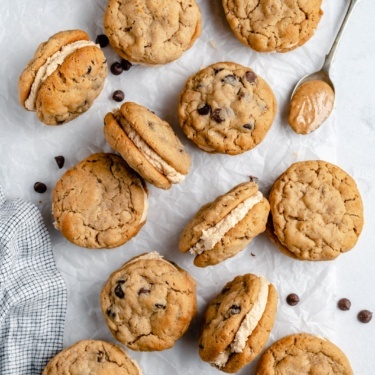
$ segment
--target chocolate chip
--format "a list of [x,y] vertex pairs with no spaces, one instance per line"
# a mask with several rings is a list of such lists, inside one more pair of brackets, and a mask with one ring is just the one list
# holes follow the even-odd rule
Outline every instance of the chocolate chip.
[[108,37],[104,34],[101,34],[97,36],[95,43],[100,45],[101,49],[102,48],[106,47],[109,43],[109,41]]
[[257,183],[258,182],[258,178],[254,176],[249,176],[249,177],[250,182],[254,182]]
[[125,59],[122,59],[121,64],[121,65],[123,69],[123,70],[127,71],[132,67],[132,63],[129,61]]
[[57,164],[59,169],[63,168],[65,161],[65,160],[64,156],[60,156],[62,155],[58,156],[57,156],[54,158]]
[[218,123],[223,123],[221,122],[225,121],[225,118],[222,110],[219,108],[214,110],[211,115],[212,119]]
[[205,116],[203,115],[208,115],[211,111],[212,109],[210,105],[208,104],[204,104],[203,106],[197,109],[197,111],[199,114],[200,115]]
[[123,71],[122,65],[118,62],[114,62],[111,66],[111,70],[112,74],[116,75],[120,75]]
[[368,310],[362,310],[358,313],[357,317],[360,322],[365,323],[369,323],[371,321],[373,313]]
[[249,83],[254,84],[258,83],[257,82],[257,78],[256,74],[252,71],[247,71],[246,74],[246,79]]
[[118,283],[118,284],[115,288],[114,292],[115,294],[118,298],[123,299],[125,295],[121,287],[121,283]]
[[200,349],[204,349],[204,347],[202,343],[199,343],[199,347]]
[[337,305],[339,309],[345,311],[349,310],[351,306],[351,302],[350,300],[346,298],[343,298],[338,301]]
[[251,252],[251,256],[255,257],[256,255],[252,253]]
[[161,309],[165,310],[166,308],[166,306],[162,304],[155,304],[155,306],[157,309]]
[[233,86],[235,86],[237,84],[238,80],[236,76],[234,75],[228,75],[226,76],[222,79],[223,84],[224,83],[229,84]]
[[90,65],[87,70],[86,74],[90,74],[92,70],[92,68]]
[[241,311],[241,307],[237,305],[232,305],[229,310],[230,314],[233,315],[239,314]]
[[214,71],[215,75],[222,71],[223,69],[224,71],[224,68],[220,68],[218,69],[214,68]]
[[254,130],[254,124],[248,123],[246,124],[245,125],[244,123],[243,128],[253,131],[251,130]]
[[150,292],[150,290],[145,288],[141,288],[138,292],[138,295],[145,294],[149,294]]
[[44,183],[40,182],[36,182],[34,185],[34,189],[37,193],[41,193],[41,194],[46,192],[47,191],[47,187]]
[[110,308],[106,310],[108,311],[106,312],[108,316],[114,319],[116,317],[116,313],[114,312],[112,312],[112,310]]
[[99,351],[97,355],[97,362],[100,363],[104,362],[105,357],[104,352],[100,351]]
[[293,293],[287,296],[286,301],[290,306],[294,306],[298,304],[300,300],[299,296],[297,294]]
[[125,96],[124,92],[121,90],[117,90],[115,91],[114,92],[112,97],[113,99],[114,100],[118,102],[120,102],[124,100]]

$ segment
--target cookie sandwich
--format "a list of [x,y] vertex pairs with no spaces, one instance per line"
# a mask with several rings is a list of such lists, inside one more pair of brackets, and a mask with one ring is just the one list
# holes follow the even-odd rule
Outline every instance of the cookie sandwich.
[[322,337],[304,333],[300,334],[293,334],[285,337],[279,340],[269,347],[262,355],[257,364],[255,375],[265,375],[314,374],[354,375],[347,357],[338,347],[328,340]]
[[60,125],[72,120],[89,109],[102,90],[107,73],[107,66],[106,59],[99,45],[89,40],[89,36],[83,30],[69,30],[56,33],[40,45],[34,55],[33,59],[29,62],[19,78],[18,87],[20,104],[27,110],[36,112],[38,119],[46,125]]
[[232,62],[220,62],[203,69],[188,79],[180,96],[178,109],[180,124],[184,132],[198,147],[207,152],[235,155],[252,149],[264,140],[274,120],[277,109],[277,104],[275,96],[269,85],[251,69]]
[[274,286],[267,281],[265,277],[247,274],[242,276],[238,276],[226,285],[218,296],[211,301],[205,313],[202,333],[199,343],[199,354],[202,360],[209,363],[220,370],[229,373],[235,373],[248,364],[258,355],[266,343],[273,327],[276,313],[278,296]]
[[124,161],[121,157],[113,154],[97,153],[88,157],[66,172],[57,183],[54,190],[52,209],[55,221],[54,225],[69,241],[79,246],[92,249],[111,248],[117,247],[127,242],[138,233],[146,221],[148,206],[148,191],[144,182]]
[[323,13],[321,9],[322,0],[311,0],[302,2],[297,0],[282,1],[266,0],[260,0],[256,4],[252,1],[248,0],[241,0],[237,1],[229,0],[222,0],[224,10],[228,23],[238,40],[244,44],[259,52],[287,52],[301,46],[309,40],[314,34]]
[[121,108],[107,114],[104,120],[104,133],[107,141],[114,150],[118,151],[131,167],[140,174],[143,178],[157,187],[164,189],[169,189],[172,184],[180,183],[185,179],[185,175],[188,174],[190,166],[190,157],[169,124],[161,119],[155,114],[144,107],[138,104],[131,102],[125,102]]
[[180,238],[179,245],[180,252],[189,252],[195,256],[194,264],[199,267],[205,267],[210,265],[214,265],[226,259],[234,256],[248,245],[255,236],[265,231],[270,208],[267,200],[258,189],[258,185],[254,182],[248,182],[237,185],[225,194],[220,196],[213,201],[201,207],[194,217],[186,226]]
[[105,32],[114,50],[123,58],[134,63],[152,66],[165,64],[177,59],[192,46],[201,33],[202,16],[196,0],[162,0],[157,2],[142,0],[137,1],[129,0],[109,0],[107,6],[104,17],[104,26]]
[[141,375],[142,373],[136,361],[130,358],[126,352],[120,347],[108,342],[97,340],[82,340],[63,350],[50,360],[43,372],[42,375],[61,375],[74,374],[97,375],[104,375],[108,374],[115,375]]
[[196,283],[188,273],[173,263],[166,260],[156,252],[151,252],[133,258],[126,263],[122,267],[111,274],[101,293],[101,307],[107,325],[116,339],[131,349],[138,351],[158,351],[171,348],[174,344],[187,330],[196,312]]
[[267,231],[271,239],[278,247],[281,252],[295,259],[317,261],[322,260],[333,260],[341,254],[350,250],[355,246],[363,228],[364,220],[362,199],[355,182],[347,173],[337,166],[324,161],[306,161],[293,164],[277,179],[273,186],[269,197],[271,213],[267,226]]

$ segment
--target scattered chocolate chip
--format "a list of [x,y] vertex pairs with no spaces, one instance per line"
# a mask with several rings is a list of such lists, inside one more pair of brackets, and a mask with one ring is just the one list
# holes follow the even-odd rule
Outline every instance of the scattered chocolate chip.
[[104,361],[105,357],[104,352],[100,351],[99,350],[97,357],[97,361],[98,363],[102,363]]
[[337,305],[339,309],[345,311],[349,310],[351,306],[351,302],[350,300],[346,298],[343,298],[338,301]]
[[46,192],[47,191],[47,187],[44,183],[40,182],[36,182],[34,185],[34,189],[37,193],[41,193],[41,194]]
[[166,308],[166,306],[162,304],[155,304],[155,306],[157,309],[161,309],[165,310]]
[[123,71],[122,65],[118,62],[114,62],[111,66],[111,70],[112,74],[116,75],[120,75]]
[[255,254],[251,253],[251,256],[255,257]]
[[229,84],[233,86],[235,86],[236,85],[238,81],[237,82],[237,77],[234,75],[229,75],[225,76],[222,80],[223,83]]
[[127,71],[132,67],[132,63],[129,61],[125,59],[122,59],[121,64],[121,65],[123,69],[123,70]]
[[110,308],[106,310],[108,311],[106,312],[108,316],[114,319],[116,317],[116,313],[114,312],[112,312],[112,310]]
[[211,115],[212,119],[218,123],[221,123],[226,120],[225,119],[223,112],[220,108],[218,108],[213,111]]
[[118,102],[120,102],[124,100],[125,96],[124,92],[121,90],[117,90],[115,91],[114,92],[112,97],[113,99],[114,100]]
[[145,294],[149,294],[150,292],[150,290],[145,288],[141,288],[138,292],[138,295]]
[[290,306],[294,306],[298,304],[300,300],[299,296],[297,294],[293,293],[287,296],[286,301]]
[[365,323],[369,323],[371,321],[373,313],[368,310],[362,310],[358,313],[357,317],[360,322]]
[[249,123],[245,124],[244,123],[243,128],[253,131],[252,130],[254,129],[254,125]]
[[233,315],[239,314],[241,311],[241,307],[237,305],[232,305],[229,310],[230,314]]
[[249,83],[254,84],[258,83],[257,82],[257,78],[256,74],[252,71],[247,71],[246,74],[246,79]]
[[125,295],[121,287],[121,285],[119,282],[118,284],[115,288],[114,292],[117,297],[121,299],[123,299]]
[[65,160],[64,156],[59,155],[61,156],[57,156],[56,155],[55,160],[57,164],[59,169],[63,168],[65,161]]
[[249,177],[250,182],[254,182],[257,183],[258,182],[258,178],[254,176],[249,176]]
[[203,115],[208,115],[210,113],[212,109],[210,105],[208,104],[204,104],[203,106],[197,109],[197,110],[199,114],[200,115],[205,116]]
[[101,49],[102,48],[106,47],[109,43],[109,41],[108,37],[104,34],[101,34],[97,36],[95,43],[100,45]]

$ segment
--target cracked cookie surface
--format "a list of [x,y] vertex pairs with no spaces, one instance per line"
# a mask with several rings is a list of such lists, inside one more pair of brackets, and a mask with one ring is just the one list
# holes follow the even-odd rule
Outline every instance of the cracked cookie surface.
[[255,373],[257,375],[290,375],[294,374],[303,375],[326,374],[333,375],[354,375],[349,362],[345,355],[338,347],[328,340],[314,335],[301,333],[287,336],[276,342],[264,352],[259,361]]
[[141,375],[141,371],[135,361],[131,359],[123,349],[118,346],[108,342],[97,340],[82,340],[67,348],[62,351],[53,358],[49,362],[44,370],[42,375],[75,375],[79,374],[92,375]]
[[302,45],[310,39],[313,35],[323,14],[321,7],[322,0],[222,0],[223,5],[227,20],[236,37],[244,44],[259,52],[286,52],[294,49]]
[[216,152],[235,155],[250,150],[262,142],[271,126],[275,117],[277,109],[276,99],[269,85],[260,77],[255,74],[251,69],[232,62],[220,62],[212,65],[200,71],[188,79],[179,99],[179,114],[180,124],[185,134],[203,150],[209,152]]
[[169,189],[172,183],[179,183],[189,171],[190,163],[190,157],[174,132],[171,126],[146,108],[133,102],[127,102],[122,105],[120,109],[109,113],[105,116],[104,123],[104,133],[107,141],[111,147],[120,153],[130,166],[149,182],[160,188]]
[[187,330],[196,312],[196,285],[194,280],[187,272],[175,265],[163,259],[156,253],[148,253],[131,259],[120,268],[111,274],[101,293],[101,303],[102,311],[108,326],[115,338],[133,350],[142,351],[157,351],[171,348],[174,344]]
[[363,209],[362,200],[354,180],[344,171],[335,165],[322,161],[307,161],[294,164],[277,179],[272,188],[269,198],[272,216],[267,229],[270,237],[283,253],[297,259],[306,260],[331,260],[354,247],[363,228]]
[[114,50],[122,57],[132,62],[147,65],[159,65],[168,63],[180,57],[184,51],[190,48],[201,33],[201,13],[196,0],[139,0],[135,1],[129,0],[109,0],[104,17],[104,28]]
[[112,154],[98,153],[90,156],[65,173],[57,183],[53,193],[53,203],[52,207],[56,229],[60,229],[62,233],[68,240],[77,245],[88,248],[113,248],[123,244],[136,235],[145,222],[148,205],[147,200],[147,190],[142,179],[131,170],[121,157]]
[[[35,108],[30,110],[35,110],[39,120],[48,125],[60,125],[72,120],[89,109],[102,90],[107,73],[107,65],[105,56],[99,47],[93,44],[75,50],[66,56],[64,60],[54,68],[37,89],[35,96]],[[50,39],[39,46],[34,56],[21,75],[18,83],[20,103],[26,108],[25,103],[30,93],[39,69],[63,48],[80,41],[89,41],[88,35],[80,30],[70,30],[55,34]]]
[[[212,248],[206,249],[195,257],[194,264],[199,267],[204,267],[217,264],[222,261],[234,256],[240,251],[244,249],[257,235],[265,231],[268,216],[270,208],[267,200],[262,196],[256,204],[248,210],[244,217],[226,232]],[[232,213],[233,215],[233,210],[249,198],[254,197],[258,194],[258,187],[256,183],[252,182],[248,182],[237,185],[225,194],[220,196],[213,201],[200,208],[195,216],[186,226],[180,238],[179,247],[181,252],[187,252],[195,246],[200,240],[204,232],[215,227]]]
[[[266,286],[262,286],[262,277],[251,274],[247,274],[242,276],[238,276],[232,281],[227,283],[219,295],[211,301],[205,313],[204,318],[202,333],[199,344],[199,354],[202,360],[212,364],[217,363],[222,354],[229,349],[229,352],[225,360],[221,360],[221,366],[217,366],[221,371],[232,373],[239,371],[242,367],[250,363],[259,353],[267,342],[269,335],[274,323],[277,307],[277,293],[273,285],[266,282]],[[265,300],[263,307],[265,309],[259,313],[252,330],[249,336],[244,338],[245,345],[241,352],[233,352],[233,343],[238,337],[238,333],[243,322],[249,313],[254,315],[254,311],[258,309],[259,303],[258,299],[263,287],[267,288],[267,294],[262,296]]]

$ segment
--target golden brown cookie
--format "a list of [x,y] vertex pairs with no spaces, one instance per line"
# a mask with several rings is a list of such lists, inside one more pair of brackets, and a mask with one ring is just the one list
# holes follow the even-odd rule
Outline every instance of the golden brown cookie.
[[135,236],[144,224],[146,220],[148,205],[148,193],[144,181],[134,172],[128,166],[118,155],[99,153],[88,157],[66,172],[57,183],[53,193],[53,203],[52,208],[56,226],[69,241],[79,246],[96,249],[101,248],[112,248],[120,246]]
[[111,274],[101,293],[101,303],[102,311],[108,326],[115,338],[133,350],[142,351],[158,351],[171,348],[174,344],[187,330],[196,312],[196,284],[192,277],[185,271],[176,265],[164,259],[156,252],[151,252],[131,259],[120,268]]
[[201,358],[222,371],[229,373],[235,373],[248,364],[258,355],[266,343],[274,323],[277,307],[277,293],[273,285],[268,282],[264,277],[251,274],[247,274],[243,276],[238,276],[226,285],[218,296],[211,301],[205,313],[202,333],[199,345]]
[[102,375],[141,375],[142,373],[136,362],[130,358],[124,350],[118,346],[108,342],[96,340],[82,340],[65,349],[51,359],[44,370],[42,375]]
[[302,333],[287,336],[276,342],[265,351],[257,364],[255,375],[292,375],[296,374],[301,375],[321,375],[325,374],[336,375],[354,375],[350,364],[344,353],[335,345],[327,339],[309,334]]
[[274,120],[277,109],[276,99],[269,85],[249,68],[232,62],[221,62],[212,65],[200,71],[188,79],[186,84],[180,96],[179,105],[179,114],[180,124],[185,134],[203,150],[212,153],[216,152],[234,155],[250,150],[263,141]]
[[355,182],[345,171],[334,165],[324,161],[306,161],[293,164],[277,179],[272,188],[269,198],[272,217],[269,221],[267,229],[271,239],[283,253],[293,258],[303,260],[331,260],[343,253],[352,249],[356,243],[363,227],[363,207],[361,197]]
[[196,0],[160,0],[156,1],[136,0],[109,0],[104,17],[104,25],[105,31],[114,50],[122,57],[132,62],[147,65],[159,65],[168,63],[179,58],[184,52],[190,48],[201,33],[201,13]]
[[235,35],[241,42],[259,52],[286,52],[294,49],[306,43],[314,34],[323,13],[320,7],[323,0],[256,0],[222,0],[223,5],[227,20],[231,28]]
[[258,185],[254,182],[248,182],[237,185],[225,194],[220,196],[214,201],[203,206],[185,228],[180,238],[179,247],[181,252],[185,252],[189,251],[196,256],[194,262],[197,267],[204,267],[216,264],[226,259],[234,256],[248,245],[255,236],[265,231],[268,216],[270,208],[268,202],[258,190]]
[[169,124],[143,106],[130,102],[126,102],[119,109],[109,113],[105,116],[104,123],[104,133],[107,141],[111,147],[120,153],[130,166],[149,182],[160,188],[169,189],[171,185],[182,182],[189,171],[190,163],[190,157]]
[[89,109],[102,90],[107,73],[106,58],[98,45],[91,41],[86,33],[81,30],[69,30],[55,34],[39,46],[34,56],[20,76],[18,84],[20,104],[29,111],[35,111],[39,120],[48,125],[60,125],[72,120]]

